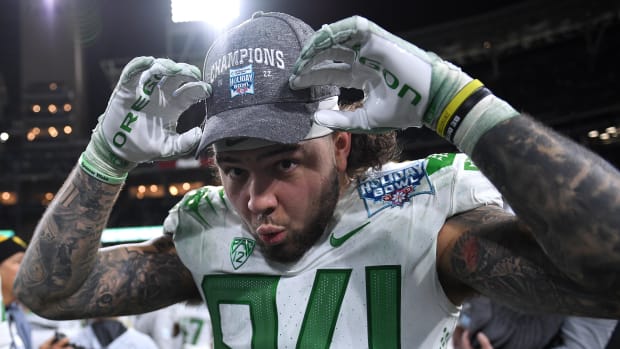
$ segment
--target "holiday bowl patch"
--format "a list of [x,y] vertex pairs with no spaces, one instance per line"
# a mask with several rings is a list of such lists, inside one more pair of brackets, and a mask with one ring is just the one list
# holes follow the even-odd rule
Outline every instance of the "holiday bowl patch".
[[229,77],[231,97],[232,98],[239,95],[254,94],[254,77],[255,77],[252,66],[251,64],[246,66],[238,68],[231,68],[229,72]]
[[408,167],[378,173],[374,176],[370,176],[358,184],[358,192],[365,205],[369,217],[386,208],[397,207],[402,207],[405,203],[410,202],[412,197],[421,194],[434,194],[434,190],[426,173],[423,160],[411,163]]

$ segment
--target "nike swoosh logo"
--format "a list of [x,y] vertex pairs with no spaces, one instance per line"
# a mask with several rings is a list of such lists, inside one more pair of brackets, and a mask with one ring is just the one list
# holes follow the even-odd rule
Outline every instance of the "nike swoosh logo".
[[333,233],[330,237],[330,244],[334,247],[338,247],[340,246],[350,238],[354,235],[360,231],[369,224],[370,224],[370,220],[364,224],[350,231],[346,234],[339,238],[335,237]]

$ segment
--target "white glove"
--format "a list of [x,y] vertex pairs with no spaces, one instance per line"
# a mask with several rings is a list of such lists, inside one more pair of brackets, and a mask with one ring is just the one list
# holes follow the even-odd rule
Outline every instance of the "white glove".
[[195,127],[181,134],[176,133],[177,121],[182,113],[192,105],[209,97],[211,93],[211,87],[208,83],[201,81],[201,73],[197,67],[183,63],[176,63],[168,59],[156,59],[152,57],[138,57],[130,61],[123,70],[118,83],[109,101],[105,112],[99,117],[99,121],[92,134],[91,139],[79,162],[82,169],[94,177],[111,184],[117,184],[123,182],[129,171],[142,162],[175,158],[190,153],[199,143],[201,135],[200,127]]
[[[315,122],[331,128],[363,132],[378,132],[388,129],[400,129],[425,125],[452,141],[456,127],[454,121],[455,111],[463,104],[468,107],[467,112],[479,101],[490,94],[478,80],[474,80],[454,65],[442,59],[432,52],[427,52],[390,33],[363,17],[354,16],[323,27],[315,33],[303,49],[290,77],[290,88],[299,89],[315,85],[330,84],[345,87],[362,89],[365,94],[364,107],[345,112],[322,110],[315,113]],[[518,114],[511,108],[505,108],[504,102],[497,98],[501,105],[501,120]],[[471,98],[475,99],[475,103],[462,103]],[[466,113],[456,121],[457,128]]]

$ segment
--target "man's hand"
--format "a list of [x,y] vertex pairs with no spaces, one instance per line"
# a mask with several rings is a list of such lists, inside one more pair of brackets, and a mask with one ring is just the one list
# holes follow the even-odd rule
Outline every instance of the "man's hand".
[[38,349],[79,349],[70,343],[70,339],[63,334],[56,331],[56,334],[40,345]]
[[[469,338],[471,334],[466,329],[462,334],[461,340],[459,346],[455,345],[455,349],[474,349],[474,347],[471,343]],[[480,349],[494,349],[490,341],[486,335],[479,331],[476,335],[476,340],[478,341]]]
[[[400,129],[425,125],[449,140],[455,142],[454,135],[465,117],[483,99],[487,100],[485,107],[472,118],[478,119],[481,113],[490,110],[494,117],[489,126],[483,125],[484,130],[509,117],[516,116],[517,112],[501,100],[491,95],[481,82],[473,79],[459,68],[430,52],[425,51],[379,27],[374,23],[362,17],[354,16],[323,27],[312,38],[303,49],[290,78],[290,88],[299,89],[315,85],[332,84],[342,87],[362,89],[365,93],[364,106],[354,111],[342,112],[328,110],[316,112],[315,118],[318,123],[336,129],[364,132],[377,132],[387,129]],[[476,133],[475,140],[480,136]]]
[[174,158],[190,153],[200,141],[200,127],[193,128],[180,135],[176,131],[177,121],[181,114],[192,105],[209,97],[212,88],[209,84],[200,80],[201,74],[197,67],[182,63],[176,63],[167,59],[156,59],[152,57],[138,57],[129,62],[125,68],[103,114],[99,117],[99,121],[93,132],[90,142],[80,159],[80,166],[92,176],[110,184],[117,184],[123,182],[128,172],[140,163],[150,161]]

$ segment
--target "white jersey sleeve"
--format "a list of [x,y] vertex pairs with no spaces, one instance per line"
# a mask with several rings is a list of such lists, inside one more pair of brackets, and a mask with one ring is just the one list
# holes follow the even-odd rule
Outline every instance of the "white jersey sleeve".
[[480,173],[478,169],[468,156],[464,154],[446,153],[441,154],[434,154],[427,157],[427,173],[432,176],[438,172],[454,172],[453,180],[452,205],[448,216],[451,216],[481,206],[491,205],[502,207],[503,203],[501,195],[490,181]]

